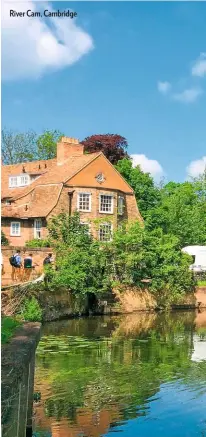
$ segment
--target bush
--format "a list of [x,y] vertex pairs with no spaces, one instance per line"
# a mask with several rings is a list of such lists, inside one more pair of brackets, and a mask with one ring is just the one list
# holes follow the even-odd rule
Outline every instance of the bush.
[[17,320],[11,317],[2,317],[1,324],[1,341],[3,344],[7,342],[12,336],[15,330],[21,323]]
[[34,297],[30,298],[32,299],[25,299],[23,308],[22,315],[25,321],[33,321],[33,322],[42,320],[42,310],[36,298]]
[[1,233],[1,245],[4,246],[8,246],[9,245],[9,241],[5,235],[5,234],[2,230]]
[[27,241],[25,244],[26,247],[29,248],[33,248],[48,247],[48,248],[50,247],[50,243],[48,239],[42,240],[44,239],[34,239]]
[[106,262],[106,254],[101,249],[99,242],[95,240],[81,224],[79,215],[75,214],[71,217],[67,214],[60,214],[59,216],[52,218],[49,224],[49,232],[52,243],[56,250],[56,271],[49,269],[47,272],[48,284],[56,288],[61,287],[66,287],[76,294],[83,295],[87,293],[102,293],[108,290],[109,286],[108,272]]

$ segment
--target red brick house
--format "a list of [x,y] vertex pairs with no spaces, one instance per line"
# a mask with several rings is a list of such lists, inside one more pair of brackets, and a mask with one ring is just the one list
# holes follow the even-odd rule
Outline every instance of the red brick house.
[[[101,152],[89,154],[84,154],[84,146],[75,139],[64,137],[57,145],[57,158],[45,161],[36,161],[12,165],[2,166],[2,228],[11,246],[23,246],[29,240],[36,238],[44,239],[47,235],[47,222],[54,215],[64,212],[71,214],[75,211],[79,211],[81,219],[83,225],[89,226],[94,236],[102,241],[108,240],[111,236],[113,231],[123,219],[132,220],[137,219],[142,222],[142,218],[139,212],[133,190]],[[98,226],[93,223],[93,219],[101,219]]]

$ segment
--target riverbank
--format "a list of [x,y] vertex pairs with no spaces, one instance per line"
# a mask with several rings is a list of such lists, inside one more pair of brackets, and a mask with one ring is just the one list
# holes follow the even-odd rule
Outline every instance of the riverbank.
[[[27,299],[33,296],[37,299],[42,311],[42,321],[44,322],[80,316],[84,316],[92,314],[98,315],[117,314],[125,314],[142,311],[152,312],[160,310],[171,309],[197,309],[206,308],[206,287],[197,287],[194,293],[186,293],[181,299],[175,300],[171,300],[166,306],[162,303],[163,299],[159,299],[146,289],[141,290],[136,287],[119,287],[113,290],[113,292],[104,295],[100,298],[91,293],[83,296],[74,295],[64,288],[57,291],[49,290],[40,285],[30,288],[26,294]],[[20,288],[16,288],[11,293],[11,290],[5,291],[2,296],[2,311],[7,315],[11,315],[6,312],[13,307],[13,302],[21,301],[22,292]]]

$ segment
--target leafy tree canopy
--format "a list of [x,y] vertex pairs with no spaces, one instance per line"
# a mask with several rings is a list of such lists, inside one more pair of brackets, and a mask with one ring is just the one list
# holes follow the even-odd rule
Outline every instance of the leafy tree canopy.
[[133,162],[126,158],[121,160],[117,163],[116,168],[121,174],[133,189],[137,200],[138,206],[143,218],[146,218],[149,210],[154,207],[159,203],[160,199],[160,194],[159,190],[155,185],[153,179],[149,173],[145,173],[141,170],[139,166],[133,168],[132,163]]
[[16,133],[10,130],[4,129],[2,131],[2,160],[5,165],[14,164],[18,163],[31,161],[36,160],[45,160],[54,158],[56,155],[56,145],[57,143],[63,135],[59,131],[55,130],[46,130],[42,134],[38,136],[34,131],[30,131],[23,133]]

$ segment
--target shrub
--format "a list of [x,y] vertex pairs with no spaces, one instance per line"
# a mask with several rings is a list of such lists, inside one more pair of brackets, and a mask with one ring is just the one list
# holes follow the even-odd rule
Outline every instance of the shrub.
[[9,241],[5,235],[5,234],[2,230],[1,233],[1,245],[4,246],[8,246],[9,245]]
[[42,310],[36,298],[34,297],[30,298],[32,299],[25,299],[22,314],[24,320],[29,321],[33,321],[33,322],[42,320]]
[[3,344],[7,342],[12,336],[15,330],[21,323],[17,320],[11,317],[2,317],[1,324],[1,341]]
[[31,248],[50,247],[50,243],[48,239],[42,240],[44,239],[33,239],[28,241],[27,241],[25,245],[26,247]]

